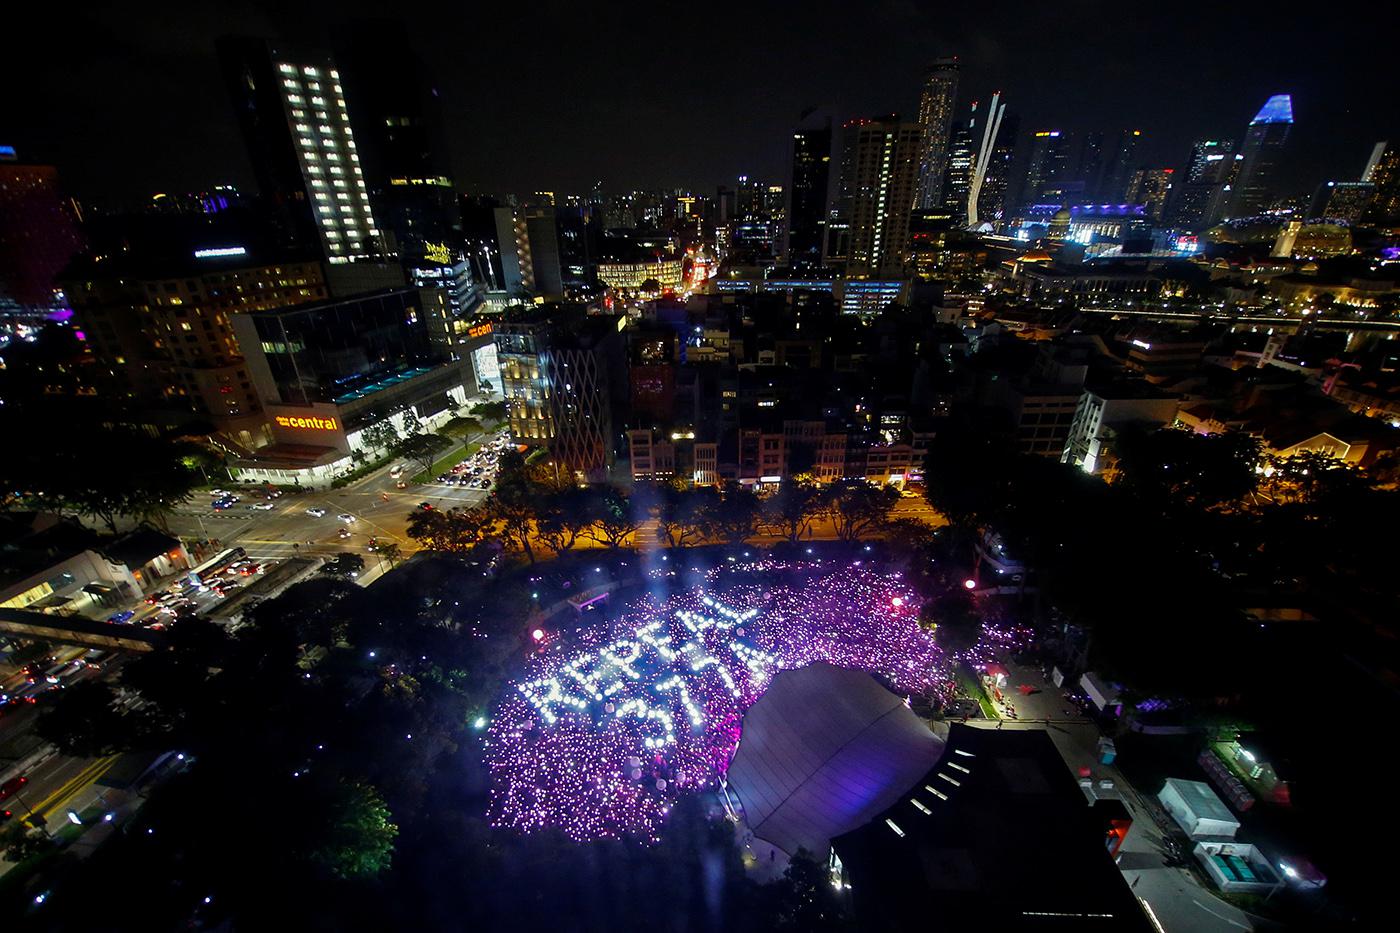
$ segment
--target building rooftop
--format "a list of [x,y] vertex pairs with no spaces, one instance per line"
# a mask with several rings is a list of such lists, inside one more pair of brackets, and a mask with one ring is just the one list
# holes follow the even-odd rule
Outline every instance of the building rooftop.
[[943,745],[898,696],[882,687],[871,675],[822,662],[778,674],[763,697],[744,714],[740,743],[727,772],[727,781],[743,805],[746,820],[755,835],[792,855],[802,848],[819,858],[827,852],[832,837],[861,825],[897,798],[901,792],[939,756]]
[[856,916],[867,928],[894,931],[947,929],[1151,931],[1151,926],[1108,851],[1106,815],[1091,807],[1046,731],[998,731],[953,724],[941,759],[924,775],[911,783],[898,801],[855,830],[832,841],[849,879]]
[[1290,94],[1278,94],[1270,97],[1251,121],[1251,125],[1260,124],[1276,124],[1283,123],[1290,124],[1294,122]]

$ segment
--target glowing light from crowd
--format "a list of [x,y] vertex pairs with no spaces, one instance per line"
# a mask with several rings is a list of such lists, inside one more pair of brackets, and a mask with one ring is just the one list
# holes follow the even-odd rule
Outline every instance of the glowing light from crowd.
[[555,826],[576,840],[629,837],[654,841],[678,797],[714,786],[737,749],[743,711],[761,696],[776,673],[820,661],[874,673],[898,693],[946,698],[951,687],[949,668],[931,633],[920,627],[915,593],[895,574],[817,562],[788,566],[764,561],[727,565],[708,574],[702,587],[669,595],[653,593],[627,605],[614,621],[567,636],[552,636],[553,650],[534,656],[493,715],[485,739],[492,782],[490,817],[495,825],[527,832]]

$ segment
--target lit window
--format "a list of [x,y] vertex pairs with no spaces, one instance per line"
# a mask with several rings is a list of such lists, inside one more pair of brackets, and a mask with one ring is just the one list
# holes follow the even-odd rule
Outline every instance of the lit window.
[[285,74],[295,74],[296,69],[293,65],[286,63],[281,63],[279,66],[280,71]]

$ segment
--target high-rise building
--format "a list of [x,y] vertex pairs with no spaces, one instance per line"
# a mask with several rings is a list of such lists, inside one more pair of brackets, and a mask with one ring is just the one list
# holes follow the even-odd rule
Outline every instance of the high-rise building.
[[612,414],[614,396],[624,398],[628,389],[622,343],[615,318],[582,315],[556,308],[528,309],[494,322],[494,337],[511,432],[517,443],[547,446],[561,468],[589,481],[604,479],[613,460]]
[[1361,180],[1375,185],[1375,198],[1372,204],[1372,211],[1384,218],[1400,217],[1400,145],[1381,142],[1376,147]]
[[457,260],[462,228],[452,176],[440,94],[431,74],[414,54],[403,22],[375,20],[351,25],[338,43],[337,57],[361,163],[375,217],[381,221],[406,269],[440,257],[445,248]]
[[968,119],[954,122],[951,129],[948,154],[945,163],[945,177],[942,189],[942,208],[953,215],[955,223],[962,224],[966,219],[968,212],[968,198],[977,161],[977,121],[980,103],[972,101]]
[[328,54],[249,38],[225,39],[218,42],[221,63],[262,195],[276,207],[286,238],[307,247],[317,243],[332,265],[380,259],[388,252],[375,218],[338,68]]
[[1105,164],[1105,134],[1101,131],[1090,131],[1083,135],[1078,164],[1075,175],[1083,184],[1083,196],[1086,202],[1093,203],[1098,199],[1100,185]]
[[1123,203],[1126,199],[1127,189],[1137,168],[1137,152],[1142,136],[1141,130],[1121,130],[1113,136],[1111,145],[1104,151],[1102,174],[1093,186],[1094,194],[1091,200],[1102,203]]
[[852,228],[848,270],[857,275],[867,275],[902,269],[907,253],[909,222],[917,189],[922,128],[917,123],[900,123],[896,114],[877,119],[849,121],[843,128],[841,196],[842,212]]
[[1020,120],[1013,114],[1006,113],[1003,104],[999,130],[996,134],[990,156],[985,163],[980,192],[976,205],[979,223],[995,223],[1003,218],[1008,207],[1008,197],[1016,151],[1016,142]]
[[1131,205],[1143,205],[1145,215],[1155,220],[1163,216],[1164,210],[1171,192],[1174,170],[1170,168],[1159,168],[1155,169],[1140,169],[1134,173],[1125,193],[1125,202]]
[[1048,197],[1061,198],[1063,191],[1063,186],[1068,180],[1070,138],[1067,132],[1054,129],[1044,129],[1032,132],[1026,172],[1019,200],[1024,205],[1036,204]]
[[1276,192],[1276,175],[1281,157],[1294,121],[1290,95],[1280,94],[1271,97],[1250,122],[1240,153],[1241,158],[1226,212],[1229,218],[1242,218],[1256,215],[1268,207]]
[[1375,186],[1369,182],[1326,181],[1317,188],[1308,208],[1307,217],[1330,223],[1354,224],[1365,214],[1376,194]]
[[830,116],[818,116],[808,112],[793,135],[793,154],[786,212],[786,253],[788,265],[799,267],[812,267],[821,265],[826,227],[832,139]]
[[67,269],[63,285],[96,362],[94,377],[102,391],[125,406],[158,408],[206,419],[227,439],[249,450],[270,440],[233,323],[238,316],[255,311],[288,307],[324,299],[328,293],[321,262],[263,256],[240,245],[195,247],[182,256],[127,254],[99,261],[85,256]]
[[58,307],[55,291],[57,276],[82,245],[74,205],[60,192],[56,169],[51,166],[20,163],[11,147],[0,145],[0,309],[28,313],[44,313]]
[[941,206],[946,164],[949,152],[950,134],[956,102],[959,66],[957,57],[939,58],[926,70],[921,96],[918,122],[922,129],[917,207],[925,210]]
[[996,92],[992,98],[984,122],[967,197],[967,221],[970,226],[978,226],[981,201],[981,193],[991,160],[996,151],[996,144],[1005,110],[1005,104],[1000,102],[1000,92]]
[[1184,179],[1174,185],[1166,216],[1173,225],[1194,229],[1210,225],[1218,220],[1239,160],[1233,140],[1203,139],[1194,143],[1188,162],[1184,169]]

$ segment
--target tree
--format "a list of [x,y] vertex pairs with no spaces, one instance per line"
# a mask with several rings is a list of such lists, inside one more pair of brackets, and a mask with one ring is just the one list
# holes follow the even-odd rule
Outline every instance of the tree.
[[983,620],[973,595],[962,587],[954,587],[922,606],[920,614],[920,624],[934,632],[935,643],[950,655],[965,651],[976,645],[981,635]]
[[658,491],[657,502],[657,535],[672,548],[684,547],[701,542],[711,534],[719,499],[718,491],[713,487],[685,488],[667,484]]
[[755,533],[759,516],[760,504],[756,495],[751,489],[731,480],[724,485],[720,499],[715,503],[711,512],[711,529],[729,545],[741,544]]
[[79,682],[62,691],[55,701],[42,711],[36,725],[37,734],[64,754],[85,758],[106,756],[133,748],[145,731],[139,726],[139,713],[123,713],[117,705],[116,691],[108,682],[88,680]]
[[388,561],[391,568],[395,567],[402,560],[402,554],[400,546],[395,542],[387,542],[382,544],[378,545],[377,553],[382,560]]
[[349,552],[341,552],[333,559],[327,562],[320,568],[320,572],[325,574],[346,577],[358,576],[364,569],[364,559],[360,555]]
[[972,537],[980,527],[996,523],[1017,495],[1013,468],[1020,454],[1013,440],[1003,433],[989,430],[983,425],[953,422],[940,429],[930,445],[925,464],[925,495],[930,505],[948,519],[955,532],[964,539]]
[[419,468],[417,472],[425,473],[430,471],[436,461],[438,453],[447,447],[451,446],[452,442],[435,434],[426,434],[416,433],[405,437],[398,447],[398,453],[415,466]]
[[379,451],[386,451],[394,447],[400,440],[399,433],[390,419],[386,418],[364,430],[362,437],[366,447]]
[[573,485],[546,493],[541,498],[536,513],[536,533],[557,555],[573,548],[578,539],[593,523],[595,519],[589,494]]
[[762,516],[765,524],[781,535],[790,543],[796,543],[807,533],[813,521],[823,510],[823,492],[812,480],[791,478],[782,482],[778,490],[762,502]]
[[1370,479],[1354,466],[1326,452],[1313,450],[1301,452],[1288,457],[1272,459],[1269,486],[1275,496],[1285,501],[1316,504],[1350,495],[1370,487]]
[[594,521],[584,533],[593,540],[610,548],[622,547],[632,538],[640,524],[639,518],[632,508],[629,497],[616,487],[606,486],[588,489],[589,511]]
[[829,489],[828,500],[834,527],[839,539],[846,542],[854,542],[866,534],[883,526],[899,498],[899,494],[891,487],[872,484],[863,479],[838,481]]
[[1126,429],[1119,433],[1115,446],[1118,463],[1117,485],[1154,508],[1169,509],[1183,506],[1207,509],[1242,499],[1254,491],[1258,480],[1259,441],[1244,432],[1204,435],[1173,428],[1150,431]]
[[426,549],[445,552],[464,553],[471,551],[487,537],[494,527],[494,521],[485,509],[466,509],[434,510],[418,509],[410,514],[406,534]]
[[504,400],[494,402],[484,402],[476,404],[470,409],[470,413],[484,423],[493,425],[498,424],[506,419],[508,412],[508,405]]
[[359,782],[343,782],[331,796],[318,837],[318,844],[311,853],[312,860],[325,868],[335,877],[343,879],[369,878],[379,874],[390,867],[398,828],[391,820],[391,814],[379,792],[372,786]]
[[534,533],[535,507],[528,490],[512,487],[498,488],[485,505],[486,512],[494,521],[504,544],[510,549],[523,553],[531,564],[537,562],[531,540]]

